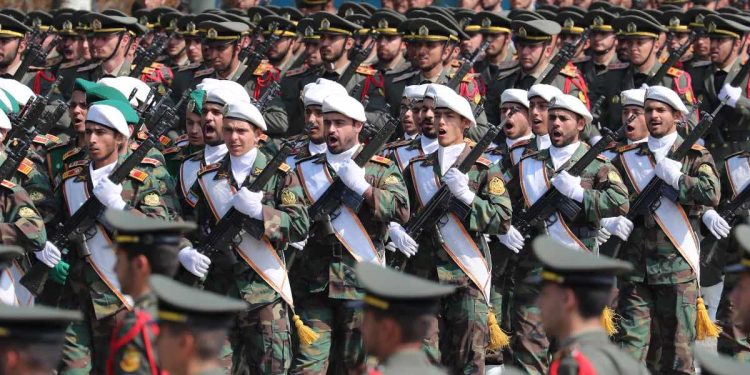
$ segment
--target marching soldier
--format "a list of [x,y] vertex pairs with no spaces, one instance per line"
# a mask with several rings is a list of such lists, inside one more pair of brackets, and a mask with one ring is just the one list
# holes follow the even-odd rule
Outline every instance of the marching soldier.
[[194,75],[198,72],[204,71],[208,68],[204,60],[203,53],[202,38],[198,26],[200,18],[213,17],[222,18],[219,16],[205,13],[197,16],[190,14],[184,15],[178,19],[176,26],[175,35],[173,33],[173,38],[182,38],[185,42],[186,53],[189,60],[189,64],[179,67],[173,69],[174,76],[171,88],[173,92],[173,99],[177,100],[178,96],[186,90],[191,89],[193,81]]
[[[12,17],[4,14],[0,14],[0,37],[4,41],[0,49],[2,52],[2,58],[0,58],[0,77],[7,78],[12,78],[22,63],[22,59],[30,41],[27,35],[31,30],[29,27]],[[28,85],[32,81],[35,74],[34,72],[27,72],[20,81],[21,82]]]
[[[625,124],[625,141],[615,141],[609,144],[603,153],[611,162],[617,156],[618,148],[624,146],[632,144],[646,142],[648,139],[648,130],[645,119],[644,104],[646,90],[642,89],[632,89],[622,91],[620,97],[620,101],[622,105],[622,123]],[[632,115],[633,117],[632,121],[629,121]],[[605,227],[604,222],[601,223]]]
[[[435,152],[438,148],[437,136],[438,132],[433,111],[427,110],[423,111],[423,103],[425,92],[429,85],[425,84],[422,85],[407,86],[404,91],[404,95],[407,100],[411,101],[412,108],[402,105],[402,112],[411,112],[411,120],[414,121],[418,131],[416,138],[409,139],[405,136],[404,140],[394,142],[386,146],[385,153],[389,155],[389,158],[395,162],[402,173],[405,171],[412,159]],[[402,119],[402,126],[406,129],[406,125]]]
[[166,44],[164,51],[166,58],[162,63],[172,69],[178,69],[188,65],[192,62],[188,56],[188,50],[187,43],[183,35],[178,32],[178,20],[185,16],[178,12],[170,12],[160,16],[158,20],[163,30],[163,32],[167,34],[169,39],[165,42]]
[[85,16],[85,20],[90,26],[89,37],[89,45],[93,59],[98,62],[80,67],[76,70],[75,77],[95,82],[104,77],[126,76],[130,74],[131,65],[129,55],[136,49],[140,27],[135,18],[118,16],[100,13],[91,13]]
[[410,63],[405,59],[403,54],[405,47],[403,34],[398,27],[407,19],[403,15],[386,9],[380,9],[371,16],[370,22],[373,26],[373,31],[375,34],[377,59],[377,63],[372,66],[383,75],[401,73],[411,68]]
[[541,283],[541,292],[538,304],[544,328],[547,333],[558,340],[558,348],[551,363],[551,372],[563,374],[591,371],[596,373],[619,374],[648,374],[646,368],[612,343],[601,325],[601,312],[609,303],[616,281],[616,276],[633,270],[632,264],[603,256],[600,257],[590,253],[576,251],[563,245],[547,236],[538,238],[532,243],[534,253],[544,267],[539,279]]
[[602,9],[597,9],[586,13],[584,23],[591,29],[589,48],[590,56],[586,56],[573,61],[576,66],[581,72],[589,90],[591,103],[596,103],[598,98],[599,86],[607,83],[600,79],[609,69],[618,67],[620,63],[616,53],[617,39],[612,24],[616,16]]
[[[230,339],[233,353],[232,362],[232,373],[251,373],[266,374],[286,372],[291,362],[291,339],[288,310],[295,306],[283,257],[283,251],[289,243],[303,240],[308,232],[309,222],[306,210],[306,200],[299,182],[289,166],[283,163],[273,167],[278,171],[258,192],[247,189],[272,160],[257,147],[259,135],[267,128],[260,111],[247,101],[229,101],[224,108],[221,130],[228,153],[218,163],[207,165],[198,172],[198,179],[189,192],[196,199],[196,216],[203,227],[201,233],[210,233],[231,207],[247,217],[262,228],[262,238],[258,239],[247,233],[241,234],[242,240],[232,245],[231,250],[237,258],[237,262],[217,262],[212,268],[210,258],[190,246],[180,249],[179,258],[184,268],[194,275],[205,279],[205,289],[245,300],[249,305],[236,316],[236,329]],[[300,318],[295,316],[295,325]]]
[[[646,123],[649,131],[648,141],[618,148],[619,157],[613,162],[626,178],[628,188],[639,193],[652,178],[658,178],[677,191],[678,200],[674,202],[664,197],[660,198],[660,206],[656,211],[633,223],[623,216],[615,218],[619,229],[616,234],[622,238],[639,238],[625,243],[621,257],[634,265],[634,271],[620,277],[619,293],[617,309],[621,328],[616,337],[616,342],[638,360],[645,361],[649,350],[657,350],[660,355],[656,360],[659,372],[694,372],[693,361],[690,345],[696,338],[696,305],[703,302],[698,301],[699,245],[692,229],[705,206],[715,206],[719,200],[719,182],[713,160],[706,149],[696,143],[684,159],[677,161],[668,157],[683,141],[677,132],[676,123],[689,113],[679,95],[664,86],[653,86],[647,90],[645,98]],[[651,322],[661,328],[651,335]]]
[[514,66],[513,59],[513,55],[510,50],[511,40],[511,20],[499,14],[485,11],[479,13],[473,17],[471,23],[477,26],[479,32],[482,36],[482,41],[487,40],[491,41],[485,52],[484,58],[474,65],[474,71],[480,75],[479,81],[482,86],[482,92],[486,93],[490,82],[493,82],[500,73],[505,69]]
[[[85,16],[90,12],[86,11],[77,11],[67,16],[63,13],[55,17],[54,23],[54,27],[61,39],[57,47],[59,55],[63,56],[63,61],[60,65],[55,73],[56,76],[62,76],[63,78],[59,86],[59,94],[63,100],[70,100],[71,93],[74,89],[74,84],[78,68],[88,64],[91,59],[90,51],[87,36],[90,26]],[[39,93],[45,93],[46,91],[43,86]]]
[[166,160],[166,166],[171,176],[177,177],[180,173],[180,166],[185,159],[191,155],[201,150],[205,144],[204,142],[201,117],[206,93],[204,90],[198,89],[191,91],[185,116],[185,125],[182,134],[175,139],[174,146],[165,149],[163,153]]
[[[527,91],[519,89],[506,89],[501,96],[501,121],[506,121],[502,131],[504,137],[499,135],[484,154],[492,163],[500,166],[502,171],[511,171],[516,164],[520,161],[526,149],[531,142],[534,142],[534,135],[531,129],[529,118],[529,101]],[[506,183],[513,177],[507,174],[503,177]]]
[[690,31],[698,33],[696,38],[691,47],[692,57],[683,63],[683,68],[688,71],[696,67],[710,64],[711,59],[710,52],[710,39],[706,34],[704,21],[706,16],[710,14],[716,14],[716,12],[701,6],[695,6],[685,12]]
[[133,299],[133,309],[126,312],[114,328],[107,361],[106,374],[145,374],[156,375],[160,374],[155,349],[158,330],[156,326],[157,313],[157,298],[149,286],[150,275],[163,275],[171,278],[179,265],[177,258],[178,247],[182,239],[182,233],[195,229],[195,224],[186,222],[168,222],[156,219],[140,217],[127,212],[116,210],[106,210],[105,219],[114,229],[114,235],[116,261],[114,269],[121,286],[121,290]]
[[366,120],[364,108],[358,100],[344,95],[330,95],[324,99],[322,107],[328,151],[297,162],[296,172],[307,197],[314,202],[330,185],[329,176],[338,176],[355,197],[362,197],[363,203],[358,213],[343,205],[332,218],[310,218],[314,221],[310,231],[310,240],[304,250],[295,277],[291,280],[298,298],[297,310],[302,318],[312,326],[322,337],[310,346],[301,346],[295,356],[290,373],[325,373],[330,364],[333,373],[361,371],[365,362],[361,332],[362,308],[350,306],[348,301],[361,299],[363,295],[361,285],[351,270],[357,262],[385,263],[383,248],[389,221],[406,222],[409,209],[408,198],[401,174],[390,160],[376,155],[361,168],[352,159],[360,149],[358,138]]
[[542,84],[532,85],[528,92],[527,96],[529,101],[529,120],[531,125],[531,129],[534,134],[534,142],[530,142],[524,154],[532,153],[546,149],[551,145],[548,122],[548,110],[553,98],[563,95],[561,91],[554,86]]

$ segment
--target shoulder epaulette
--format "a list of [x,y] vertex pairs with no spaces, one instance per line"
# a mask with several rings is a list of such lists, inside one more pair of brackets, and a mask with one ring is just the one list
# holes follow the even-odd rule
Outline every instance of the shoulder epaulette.
[[291,170],[291,166],[285,163],[281,163],[278,168],[280,170],[285,173],[287,173]]
[[77,71],[78,72],[82,72],[91,70],[97,67],[101,63],[94,63],[92,64],[86,65],[78,68]]
[[273,68],[273,65],[267,62],[262,62],[262,63],[258,65],[258,67],[254,70],[253,75],[260,76],[264,75],[265,73]]
[[148,133],[147,135],[146,131],[139,131],[137,134],[137,139],[140,140],[144,140],[148,139]]
[[582,56],[582,57],[571,60],[572,63],[577,64],[575,63],[580,63],[585,62],[591,60],[591,57],[589,56]]
[[64,172],[62,176],[62,179],[65,180],[69,178],[74,177],[80,174],[83,169],[82,167],[80,167],[76,168],[70,169]]
[[295,76],[303,73],[307,71],[309,69],[305,66],[303,66],[293,69],[287,70],[286,75],[286,77]]
[[200,70],[195,72],[194,75],[194,77],[199,77],[203,76],[208,75],[214,72],[214,69],[212,68],[208,68],[206,69]]
[[411,71],[399,76],[393,78],[392,82],[399,82],[405,80],[414,76],[418,74],[420,72],[418,71]]
[[129,174],[130,177],[139,181],[142,182],[148,177],[148,173],[145,172],[138,169],[133,169]]
[[33,144],[34,143],[42,145],[46,145],[50,142],[48,138],[47,138],[43,135],[36,135],[33,140]]
[[16,186],[16,184],[12,182],[7,180],[3,180],[0,184],[1,185],[7,188],[12,189]]
[[159,138],[160,143],[164,146],[165,146],[169,145],[172,141],[172,139],[171,139],[165,135],[161,135]]
[[159,160],[147,157],[145,157],[141,162],[142,164],[146,164],[151,165],[157,167],[161,165],[161,163]]
[[374,155],[370,160],[377,163],[387,166],[389,166],[392,162],[392,160],[378,155]]
[[64,63],[60,64],[58,69],[65,69],[70,68],[81,64],[85,61],[81,60],[77,60],[75,61],[71,61]]
[[424,155],[420,155],[413,158],[410,160],[424,160],[428,158],[429,156],[429,154],[422,154]]
[[709,60],[699,60],[701,61],[692,62],[691,61],[690,66],[694,68],[697,67],[702,67],[711,65],[713,63]]
[[612,63],[607,65],[607,69],[610,70],[620,69],[627,68],[630,64],[627,62],[615,62],[617,63]]
[[575,78],[579,73],[578,69],[573,65],[570,63],[564,67],[560,72],[560,74],[573,78]]
[[500,80],[512,75],[516,73],[520,68],[519,66],[515,66],[515,67],[508,69],[502,71],[497,74],[496,80]]
[[370,65],[359,65],[361,66],[357,67],[356,72],[359,74],[366,75],[371,76],[369,75],[374,75],[377,73],[377,69],[372,68]]
[[631,150],[640,146],[636,143],[634,144],[630,144],[622,146],[617,148],[617,152],[620,153]]
[[596,158],[602,161],[609,161],[609,159],[603,154],[598,154]]
[[673,77],[678,77],[683,74],[683,71],[679,69],[672,67],[670,68],[669,68],[666,74]]
[[530,143],[530,139],[527,139],[516,142],[510,147],[513,149],[523,146],[527,146]]
[[182,149],[178,146],[174,146],[163,150],[162,153],[164,155],[173,154],[178,152]]
[[50,141],[54,143],[60,143],[61,141],[62,140],[58,137],[52,134],[46,134],[45,137]]
[[24,158],[17,169],[17,171],[25,175],[28,175],[33,169],[33,163],[30,159]]
[[81,150],[80,148],[76,147],[64,153],[62,159],[65,160],[79,153]]
[[696,143],[697,144],[693,144],[691,147],[692,150],[701,151],[707,150],[706,149],[705,147],[701,145]]
[[65,165],[66,169],[75,168],[75,167],[84,166],[88,164],[89,162],[90,161],[86,159],[82,159],[82,160],[75,161],[67,164]]
[[198,63],[194,63],[183,66],[177,68],[176,71],[183,71],[187,70],[194,69],[200,66],[201,64],[199,61]]
[[539,155],[540,151],[536,151],[528,153],[522,155],[521,160],[523,160],[530,157],[535,157]]
[[215,170],[219,168],[222,165],[219,163],[213,163],[215,164],[211,164],[203,166],[199,171],[198,174],[200,176],[207,173]]
[[489,159],[483,157],[479,157],[476,161],[476,163],[489,167],[492,163]]
[[53,145],[48,146],[48,150],[56,149],[67,145],[70,142],[64,142],[60,141],[62,142],[51,144]]

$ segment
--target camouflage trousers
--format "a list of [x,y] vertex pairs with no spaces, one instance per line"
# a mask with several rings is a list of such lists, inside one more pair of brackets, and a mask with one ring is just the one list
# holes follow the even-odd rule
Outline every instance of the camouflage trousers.
[[618,331],[615,340],[622,348],[640,362],[648,362],[649,368],[653,373],[668,374],[694,374],[695,372],[691,347],[696,338],[695,324],[696,320],[696,303],[698,295],[698,285],[696,280],[683,283],[662,285],[650,285],[638,282],[623,282],[620,286],[617,313],[620,317]]
[[320,293],[295,301],[296,310],[306,325],[314,329],[320,336],[318,340],[307,346],[300,345],[294,357],[290,374],[343,374],[362,373],[365,368],[365,356],[363,345],[361,329],[363,317],[362,308],[348,306],[349,300],[329,299],[326,294]]
[[[492,266],[492,283],[490,303],[496,319],[503,330],[510,333],[510,322],[508,306],[513,293],[513,284],[512,271],[515,267],[515,258],[512,253],[496,242],[491,242]],[[486,356],[486,364],[499,365],[503,364],[503,349],[487,349]]]
[[230,340],[232,347],[232,375],[264,374],[286,374],[291,363],[292,353],[291,337],[286,303],[280,299],[274,302],[254,309],[241,312],[237,315],[235,325],[230,334]]
[[729,296],[735,284],[731,277],[727,277],[719,305],[717,315],[717,319],[722,329],[722,333],[720,335],[717,342],[717,352],[733,357],[739,361],[750,363],[750,337],[734,322],[732,318],[734,307],[730,300]]
[[[540,286],[522,282],[518,282],[514,288],[510,310],[511,329],[510,346],[513,361],[513,365],[523,370],[529,374],[546,374],[550,363],[550,341],[547,336],[542,325],[540,311],[536,304],[536,300],[540,292]],[[521,268],[515,275],[518,280],[523,278]]]
[[84,315],[84,320],[72,323],[67,327],[64,343],[62,360],[58,369],[58,374],[64,375],[104,374],[106,362],[109,353],[109,349],[112,332],[116,323],[124,314],[126,310],[122,310],[116,314],[99,320],[95,319],[93,312],[90,304],[83,305]]

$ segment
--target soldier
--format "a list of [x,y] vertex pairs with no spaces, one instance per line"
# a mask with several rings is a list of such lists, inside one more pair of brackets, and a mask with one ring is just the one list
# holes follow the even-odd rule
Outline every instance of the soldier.
[[616,276],[632,270],[632,264],[603,256],[599,257],[591,253],[579,252],[562,245],[552,238],[544,236],[534,240],[533,245],[534,253],[544,267],[540,276],[541,290],[539,301],[539,307],[545,332],[559,340],[559,347],[551,364],[552,373],[579,373],[583,371],[612,374],[648,374],[646,368],[611,343],[601,324],[600,316],[610,300],[616,281]]
[[710,39],[706,34],[704,20],[707,15],[712,14],[716,14],[716,12],[701,6],[694,6],[685,13],[688,19],[688,26],[692,32],[698,33],[691,47],[692,54],[692,58],[684,62],[684,68],[689,71],[695,67],[709,64],[711,60],[710,51]]
[[[629,206],[627,190],[615,168],[601,155],[586,167],[580,176],[572,176],[566,169],[575,164],[588,150],[588,146],[580,141],[579,134],[592,119],[584,104],[575,97],[563,94],[553,98],[549,104],[548,115],[548,132],[551,143],[550,148],[526,155],[517,166],[519,184],[510,184],[509,189],[514,202],[523,202],[523,207],[531,207],[548,189],[537,187],[552,186],[573,203],[583,208],[575,218],[569,218],[557,211],[540,226],[558,242],[581,251],[599,251],[596,239],[600,218],[627,213]],[[532,373],[543,373],[547,371],[549,342],[540,324],[539,309],[533,304],[540,291],[537,285],[521,282],[528,274],[535,275],[542,271],[538,261],[529,253],[522,252],[513,276],[516,283],[511,302],[511,325],[513,332],[511,343],[514,364]],[[515,228],[511,227],[509,231],[517,241],[523,238]]]
[[738,56],[744,47],[746,36],[750,32],[750,28],[719,15],[708,15],[704,20],[711,43],[712,54],[711,58],[712,64],[696,67],[692,70],[695,76],[693,83],[695,93],[701,101],[701,111],[710,111],[717,107],[720,102],[728,103],[714,121],[716,127],[706,135],[706,146],[710,151],[715,160],[723,160],[731,154],[749,149],[750,143],[744,124],[748,123],[750,103],[747,99],[747,77],[736,89],[729,84],[740,70],[743,60]]
[[352,159],[360,149],[358,139],[366,120],[364,108],[358,100],[345,95],[330,95],[324,99],[322,106],[327,146],[326,152],[299,161],[296,170],[306,195],[312,202],[329,187],[330,181],[326,176],[338,176],[354,196],[364,198],[358,214],[346,207],[341,207],[334,219],[318,218],[311,227],[309,242],[303,251],[296,277],[291,280],[298,298],[297,311],[322,337],[310,346],[300,347],[294,358],[291,373],[325,373],[330,364],[332,373],[343,373],[363,370],[365,355],[362,349],[361,325],[362,321],[362,308],[349,306],[348,301],[362,299],[363,293],[356,276],[350,271],[357,262],[385,263],[383,249],[388,223],[392,221],[404,222],[408,216],[409,204],[402,176],[395,164],[383,157],[375,156],[361,168]]
[[[161,196],[158,181],[140,168],[134,168],[127,179],[120,184],[113,183],[107,176],[118,166],[120,157],[128,154],[128,140],[130,133],[123,113],[117,107],[101,104],[94,104],[89,107],[86,120],[86,143],[90,160],[80,167],[73,168],[64,173],[61,185],[58,190],[59,200],[68,216],[72,216],[91,195],[107,207],[122,210],[135,210],[144,215],[164,219],[169,219],[169,211]],[[122,293],[114,272],[115,254],[109,243],[110,236],[101,224],[96,224],[79,249],[70,249],[77,254],[88,251],[91,256],[71,257],[71,286],[66,292],[80,307],[84,313],[84,321],[73,325],[68,331],[63,361],[59,369],[61,374],[103,373],[107,354],[106,348],[118,315],[133,305]]]
[[104,219],[113,227],[115,235],[113,239],[116,245],[116,262],[114,267],[122,292],[133,298],[133,309],[127,312],[114,328],[110,344],[106,370],[106,374],[160,374],[154,348],[158,330],[156,326],[157,310],[157,299],[149,284],[149,276],[154,275],[163,275],[171,278],[178,266],[177,254],[183,233],[195,229],[195,224],[188,222],[168,222],[156,219],[140,217],[127,212],[116,210],[106,210]]
[[463,135],[475,122],[470,103],[447,87],[439,85],[429,85],[425,95],[423,109],[433,112],[437,127],[439,148],[436,152],[413,159],[404,176],[412,202],[419,202],[413,208],[414,212],[426,204],[439,187],[438,182],[441,178],[458,202],[467,208],[467,217],[460,217],[457,213],[447,212],[446,223],[440,229],[424,228],[426,233],[415,242],[398,223],[391,223],[388,234],[400,251],[415,254],[418,246],[432,261],[433,270],[418,270],[423,262],[415,266],[410,263],[406,272],[430,274],[442,283],[456,286],[458,292],[441,300],[439,327],[439,341],[434,332],[429,339],[429,345],[439,344],[440,354],[432,353],[434,362],[438,360],[453,373],[483,374],[485,365],[485,350],[489,339],[488,318],[490,312],[490,270],[487,266],[487,246],[481,233],[494,234],[505,233],[510,224],[511,206],[499,167],[480,157],[466,174],[454,167],[471,151],[471,145],[465,142]]
[[152,289],[158,298],[158,314],[159,336],[155,349],[162,369],[172,374],[189,375],[222,375],[226,373],[218,359],[229,329],[235,321],[237,313],[247,308],[247,302],[209,292],[191,288],[162,275],[153,275],[150,279]]
[[164,31],[168,36],[168,38],[164,52],[167,58],[162,62],[171,69],[178,69],[188,65],[192,62],[188,56],[188,47],[185,39],[182,34],[178,32],[178,20],[184,16],[184,15],[178,12],[172,12],[161,15],[158,20]]
[[[7,78],[12,78],[20,66],[25,52],[27,48],[28,38],[26,34],[32,30],[30,28],[14,18],[4,14],[0,14],[0,27],[2,27],[0,34],[0,38],[3,42],[0,51],[3,55],[0,59],[0,77]],[[20,81],[24,83],[31,81],[35,73],[27,73]]]
[[[514,20],[511,24],[511,28],[518,54],[518,64],[512,69],[505,70],[493,81],[488,84],[486,102],[487,119],[491,123],[499,123],[499,109],[500,95],[506,88],[516,88],[528,90],[547,66],[554,53],[561,27],[553,21],[541,20],[524,21]],[[573,66],[569,64],[559,72],[551,84],[559,89],[564,93],[578,97],[588,107],[588,90],[580,72]]]
[[531,129],[534,134],[534,142],[530,142],[524,154],[532,153],[546,149],[551,145],[548,123],[548,108],[553,98],[562,95],[562,92],[554,86],[542,84],[532,85],[528,91],[529,109],[529,120],[531,125]]
[[[80,37],[74,26],[72,13],[63,13],[56,16],[52,21],[52,30],[47,30],[49,35],[55,36],[55,32],[59,38],[55,51],[59,55],[53,60],[48,60],[43,68],[36,68],[34,77],[28,84],[36,94],[47,94],[52,83],[54,82],[59,71],[63,71],[70,75],[72,66],[83,64],[82,52],[79,39]],[[52,94],[59,95],[63,91],[59,91]]]
[[[55,17],[54,26],[60,36],[61,39],[57,47],[58,52],[63,58],[63,63],[60,64],[55,74],[57,76],[62,76],[63,78],[59,86],[59,93],[55,94],[61,96],[64,101],[69,100],[74,87],[76,72],[78,68],[86,64],[91,60],[91,56],[87,39],[86,34],[89,30],[89,26],[85,18],[88,13],[87,11],[77,11],[66,17],[64,13]],[[42,93],[46,92],[43,86],[39,91]]]
[[[622,84],[604,84],[599,87],[597,95],[604,95],[599,119],[602,126],[615,130],[620,127],[621,104],[619,102],[619,93],[624,89],[639,88],[658,71],[661,65],[656,54],[660,46],[658,41],[661,34],[667,30],[651,16],[639,11],[632,10],[616,19],[613,25],[620,39],[618,43],[622,44],[628,51],[629,57],[629,64],[622,67],[612,68],[601,77],[602,82],[618,82]],[[686,106],[692,106],[695,102],[695,98],[691,84],[690,74],[676,68],[671,67],[658,84],[672,89],[678,93]]]
[[101,78],[108,76],[115,77],[129,74],[131,68],[128,56],[137,48],[136,37],[137,32],[140,28],[135,18],[118,16],[99,13],[91,13],[85,16],[85,22],[88,22],[91,28],[88,35],[90,49],[93,59],[98,62],[80,67],[76,70],[75,77],[95,82]]
[[[207,69],[204,61],[202,41],[197,22],[200,18],[211,17],[223,18],[217,15],[203,14],[197,16],[189,14],[179,18],[177,22],[175,33],[181,36],[185,43],[186,53],[190,63],[186,65],[173,69],[174,76],[172,83],[173,99],[177,100],[178,96],[186,90],[189,90],[192,86],[194,74]],[[174,38],[178,38],[175,34]]]
[[[526,149],[530,143],[534,142],[534,135],[531,129],[529,118],[529,105],[528,92],[520,89],[506,89],[501,96],[501,121],[506,121],[502,131],[503,136],[498,136],[484,154],[493,164],[498,164],[502,171],[506,171],[510,172],[513,168],[521,159]],[[507,174],[503,176],[505,182],[508,182],[513,176]]]
[[480,80],[482,87],[482,92],[486,93],[490,82],[494,81],[498,74],[509,67],[513,66],[513,55],[510,50],[511,38],[510,30],[511,20],[503,16],[495,13],[484,11],[486,12],[480,12],[470,21],[477,26],[483,40],[489,40],[490,42],[485,52],[485,57],[474,65],[474,71],[480,75]]
[[591,29],[589,45],[590,56],[580,58],[573,61],[576,66],[581,72],[589,90],[591,103],[596,103],[598,97],[599,85],[606,84],[600,79],[609,69],[618,67],[620,63],[616,54],[617,39],[612,24],[615,17],[613,14],[601,9],[590,11],[585,15],[584,23]]
[[397,74],[405,71],[411,68],[410,64],[403,56],[405,45],[403,39],[403,33],[399,30],[399,26],[407,19],[404,16],[393,11],[383,9],[374,13],[370,19],[376,39],[376,44],[377,62],[373,67],[377,69],[382,75],[391,74]]
[[180,173],[180,166],[185,159],[191,155],[201,150],[205,144],[204,142],[201,117],[206,93],[204,90],[196,89],[191,92],[186,111],[184,133],[175,139],[174,146],[165,149],[163,153],[166,160],[166,166],[171,176],[177,177]]
[[[402,105],[402,112],[411,112],[412,120],[416,122],[418,133],[417,137],[412,139],[407,138],[405,133],[405,139],[401,141],[397,141],[387,145],[384,152],[395,162],[402,173],[405,171],[412,159],[435,152],[438,148],[438,144],[437,140],[438,130],[435,121],[434,112],[428,109],[424,109],[423,104],[424,97],[428,84],[407,86],[404,91],[404,97],[411,101],[412,108]],[[407,126],[402,119],[402,125],[406,130]]]
[[[653,86],[647,90],[645,98],[645,116],[649,134],[648,141],[618,148],[619,156],[614,162],[621,174],[627,177],[627,187],[638,193],[655,176],[677,191],[678,201],[674,202],[664,197],[660,198],[660,208],[635,223],[634,234],[629,233],[634,224],[624,217],[615,218],[618,229],[617,235],[623,238],[639,238],[625,243],[621,257],[635,265],[634,271],[621,277],[617,308],[621,329],[616,336],[616,342],[638,360],[645,361],[647,353],[651,350],[661,354],[655,358],[659,371],[672,372],[694,372],[693,359],[689,346],[696,338],[696,304],[700,303],[698,291],[698,243],[692,229],[704,206],[715,206],[719,200],[719,182],[711,155],[700,145],[694,145],[686,157],[678,161],[666,157],[683,142],[676,130],[676,123],[689,113],[678,94],[664,86]],[[651,335],[651,323],[661,328]]]
[[81,319],[81,313],[73,310],[60,310],[42,306],[30,307],[13,307],[0,305],[0,325],[5,329],[5,333],[0,339],[0,371],[4,374],[11,375],[34,374],[52,374],[60,358],[65,329],[70,323]]
[[423,340],[427,338],[431,324],[440,305],[440,299],[454,292],[455,286],[442,285],[389,269],[385,269],[368,263],[356,264],[356,273],[365,290],[365,295],[362,302],[364,309],[363,327],[362,332],[365,349],[379,359],[379,373],[386,375],[393,374],[427,374],[431,375],[446,374],[443,370],[431,364],[420,347]]
[[[291,340],[288,311],[294,304],[282,252],[289,243],[303,240],[307,234],[309,222],[306,210],[306,200],[299,182],[289,166],[283,163],[275,168],[279,171],[258,191],[250,191],[248,187],[272,160],[257,148],[257,140],[266,125],[259,110],[247,101],[231,101],[225,105],[221,131],[229,154],[216,163],[202,168],[190,192],[196,199],[196,217],[204,227],[202,234],[217,230],[216,225],[231,207],[261,225],[264,233],[261,240],[246,233],[242,234],[242,241],[235,244],[232,249],[240,259],[236,265],[219,262],[208,270],[212,260],[189,246],[180,250],[179,259],[184,268],[199,277],[206,277],[205,289],[243,299],[250,305],[236,317],[236,329],[230,339],[233,353],[232,362],[232,373],[248,373],[267,374],[287,372],[291,362]],[[295,324],[299,323],[299,317],[295,315]]]

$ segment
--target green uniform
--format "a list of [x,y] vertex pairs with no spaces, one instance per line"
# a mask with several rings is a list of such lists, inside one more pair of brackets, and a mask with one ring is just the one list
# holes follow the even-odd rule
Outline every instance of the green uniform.
[[23,187],[7,180],[0,183],[0,191],[2,191],[2,196],[0,196],[0,211],[4,217],[0,225],[0,239],[4,245],[16,245],[21,247],[28,251],[37,251],[43,247],[47,238],[43,220],[39,212],[35,207],[32,200],[29,195]]
[[134,303],[133,310],[125,312],[124,316],[116,325],[112,334],[112,341],[109,347],[110,351],[107,366],[108,374],[148,374],[153,375],[158,374],[157,359],[155,354],[156,336],[159,331],[156,327],[157,307],[157,297],[152,293],[147,293],[138,298]]
[[644,366],[633,359],[611,342],[603,330],[598,329],[580,333],[559,343],[559,348],[553,359],[551,367],[556,369],[556,374],[577,374],[593,370],[593,373],[606,374],[649,374],[648,370]]
[[[54,199],[49,178],[42,172],[36,168],[36,163],[25,157],[10,180],[15,183],[21,185],[28,194],[37,209],[45,221],[45,223],[53,221],[59,213],[59,207]],[[6,160],[6,156],[5,152],[0,152],[0,165]]]

